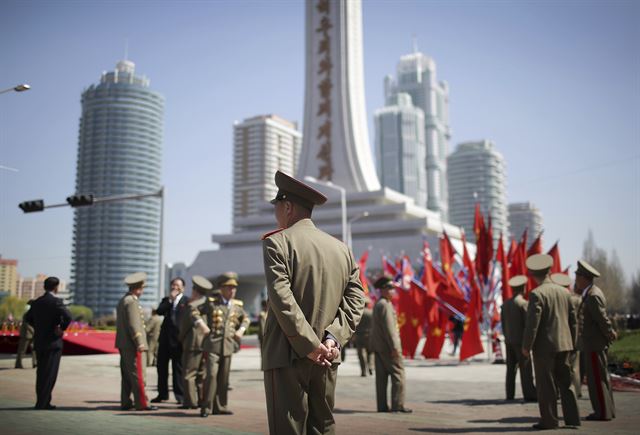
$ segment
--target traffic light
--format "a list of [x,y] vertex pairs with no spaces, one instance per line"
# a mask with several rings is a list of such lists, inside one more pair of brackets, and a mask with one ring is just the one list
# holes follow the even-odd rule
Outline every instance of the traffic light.
[[85,195],[74,195],[67,197],[67,203],[72,207],[88,206],[94,203],[94,194],[87,194]]
[[25,201],[19,204],[19,208],[25,213],[36,212],[42,211],[44,208],[44,201],[40,199],[39,200]]

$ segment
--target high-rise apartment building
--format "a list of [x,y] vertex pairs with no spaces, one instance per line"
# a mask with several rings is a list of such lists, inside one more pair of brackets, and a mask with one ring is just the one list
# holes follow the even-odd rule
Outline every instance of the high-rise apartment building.
[[18,274],[17,271],[17,267],[18,261],[14,259],[4,259],[0,257],[0,291],[6,292],[10,295],[16,295]]
[[507,210],[506,165],[503,157],[495,148],[492,142],[483,139],[483,141],[460,143],[457,148],[448,158],[449,210],[451,223],[463,227],[467,235],[473,235],[475,204],[479,203],[483,215],[491,215],[493,232],[495,239],[502,233],[504,237],[508,237],[509,233]]
[[429,57],[417,51],[413,53],[402,56],[397,66],[395,81],[390,75],[385,80],[385,96],[388,102],[393,95],[401,92],[409,94],[414,105],[422,109],[424,113],[424,121],[426,149],[426,168],[427,208],[440,213],[443,220],[447,221],[448,215],[447,158],[450,136],[449,117],[449,89],[446,82],[437,80],[435,61]]
[[[79,130],[76,184],[76,194],[93,194],[100,197],[116,195],[143,194],[159,191],[161,184],[161,177],[164,97],[149,88],[149,79],[136,75],[133,61],[118,61],[115,71],[103,73],[99,84],[90,86],[82,93],[82,111]],[[97,316],[113,313],[119,300],[126,290],[123,280],[127,274],[139,271],[148,273],[147,287],[141,298],[142,305],[148,307],[156,304],[163,289],[159,289],[161,204],[158,198],[145,199],[99,204],[88,207],[80,207],[75,210],[71,279],[72,292],[75,303],[89,306]]]
[[277,169],[295,177],[297,170],[302,138],[296,124],[275,115],[263,115],[246,119],[242,122],[234,124],[233,183],[233,224],[234,230],[238,228],[238,219],[255,215],[261,204],[272,199],[277,194],[277,188],[272,180]]
[[521,202],[519,203],[512,203],[508,205],[510,229],[512,237],[517,239],[521,238],[523,233],[527,228],[527,245],[528,247],[543,230],[543,219],[540,211],[532,202]]
[[410,94],[398,93],[389,97],[386,106],[376,111],[374,115],[377,173],[381,184],[406,195],[414,199],[417,205],[427,208],[427,196],[426,169],[425,165],[426,151],[424,135],[424,113],[421,108],[413,106]]

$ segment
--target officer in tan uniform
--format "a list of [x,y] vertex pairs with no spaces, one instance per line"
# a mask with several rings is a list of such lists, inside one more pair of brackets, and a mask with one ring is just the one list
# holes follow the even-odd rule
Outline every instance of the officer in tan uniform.
[[[121,383],[121,410],[129,410],[135,406],[135,410],[157,410],[157,407],[148,405],[148,398],[145,391],[146,352],[148,349],[143,310],[139,303],[139,298],[143,291],[147,277],[147,273],[139,272],[127,276],[124,282],[128,287],[128,291],[120,300],[117,307],[116,332],[116,346],[120,353]],[[130,401],[132,392],[134,401]]]
[[196,309],[192,309],[192,317],[195,323],[206,335],[203,345],[205,355],[206,377],[204,385],[204,399],[201,405],[201,417],[207,417],[210,413],[227,415],[234,414],[227,408],[228,400],[228,388],[231,360],[235,347],[240,341],[250,323],[250,319],[244,310],[242,301],[234,298],[238,282],[235,278],[219,279],[219,295],[207,298],[206,302]]
[[558,427],[557,399],[559,390],[566,427],[581,426],[576,397],[572,382],[570,352],[574,350],[577,333],[577,323],[576,314],[570,296],[565,289],[552,282],[549,276],[549,271],[553,264],[553,258],[545,254],[536,254],[526,259],[526,266],[538,286],[530,293],[525,330],[523,335],[522,354],[528,358],[533,351],[534,366],[538,403],[541,417],[538,423],[532,426],[536,429],[554,429]]
[[368,305],[364,309],[362,317],[357,327],[355,334],[355,342],[359,361],[361,370],[361,376],[366,377],[368,372],[369,374],[373,374],[373,368],[374,362],[373,360],[374,354],[370,347],[370,336],[373,311]]
[[[580,315],[579,311],[581,299],[570,289],[571,283],[571,279],[567,274],[561,273],[555,273],[550,275],[551,280],[555,283],[567,289],[570,295],[578,320],[577,325],[577,343],[580,343]],[[570,358],[572,369],[572,381],[578,398],[582,397],[581,387],[580,364],[580,353],[576,345],[576,349],[570,353]]]
[[312,433],[334,434],[336,429],[333,413],[336,379],[341,347],[347,344],[360,320],[364,306],[364,293],[359,278],[359,267],[347,246],[332,236],[316,228],[311,219],[313,206],[324,204],[327,198],[323,194],[278,170],[275,176],[278,193],[272,201],[278,226],[282,229],[263,235],[263,250],[268,299],[268,309],[263,340],[262,358],[269,427],[270,433],[278,435]]
[[601,289],[594,285],[594,279],[600,276],[599,272],[584,260],[579,260],[576,272],[576,279],[575,283],[576,289],[582,293],[582,299],[580,307],[580,337],[579,348],[584,358],[590,399],[594,412],[587,417],[588,420],[610,420],[615,417],[615,408],[607,365],[607,350],[610,345],[617,337],[606,311],[606,299]]
[[[374,287],[379,289],[381,296],[373,310],[370,338],[370,347],[375,355],[375,365],[377,412],[398,412],[409,413],[413,411],[404,407],[405,376],[403,363],[401,343],[395,310],[391,301],[395,293],[395,289],[391,278],[384,276],[374,282]],[[391,409],[389,409],[387,399],[387,381],[391,376]]]
[[[37,367],[35,347],[33,345],[34,327],[25,320],[28,313],[24,313],[20,327],[18,347],[16,357],[15,368],[23,369],[22,359],[30,346],[31,348],[32,369]],[[32,299],[27,302],[28,307],[32,303]]]
[[[204,334],[201,328],[194,325],[191,315],[185,315],[180,317],[179,333],[178,338],[182,345],[182,356],[184,399],[181,409],[194,409],[198,408],[202,401],[202,395],[205,370],[203,355],[203,346]],[[213,285],[206,278],[197,275],[192,277],[192,292],[189,304],[189,313],[201,307],[206,301],[207,294],[211,292]]]
[[510,279],[508,283],[512,290],[514,295],[512,298],[504,302],[501,312],[501,320],[506,346],[506,400],[513,400],[515,395],[515,383],[516,373],[519,368],[520,374],[520,380],[524,401],[537,401],[537,395],[533,380],[533,370],[531,359],[525,357],[522,353],[522,340],[527,312],[528,302],[524,299],[523,294],[528,280],[526,276],[522,275],[517,275]]
[[156,310],[152,308],[151,316],[146,324],[147,340],[148,341],[147,364],[149,366],[157,366],[157,359],[158,345],[161,327],[163,321],[163,317],[157,314]]

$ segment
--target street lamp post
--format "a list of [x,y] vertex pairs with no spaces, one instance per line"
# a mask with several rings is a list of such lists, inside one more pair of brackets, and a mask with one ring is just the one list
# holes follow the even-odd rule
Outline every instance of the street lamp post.
[[353,249],[352,242],[352,224],[358,220],[365,218],[369,216],[369,212],[368,211],[364,211],[358,215],[348,221],[347,230],[347,238],[348,242],[347,244],[349,248],[352,252]]
[[303,178],[307,181],[325,186],[339,191],[341,196],[342,222],[342,239],[343,243],[347,243],[347,216],[346,193],[346,189],[343,187],[335,184],[330,181],[325,181],[319,180],[314,177],[310,176],[306,176]]
[[18,84],[20,85],[2,90],[0,90],[0,94],[2,94],[14,91],[17,92],[21,92],[29,90],[31,88],[30,85],[26,84]]

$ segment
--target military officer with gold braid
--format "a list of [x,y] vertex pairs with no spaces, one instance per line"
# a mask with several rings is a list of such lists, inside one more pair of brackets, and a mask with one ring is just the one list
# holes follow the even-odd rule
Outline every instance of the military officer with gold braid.
[[242,301],[234,298],[238,283],[235,278],[218,279],[220,294],[208,298],[205,303],[192,310],[192,318],[194,322],[206,335],[203,344],[203,349],[205,354],[206,376],[204,387],[204,395],[201,407],[201,417],[207,417],[210,413],[228,415],[233,413],[227,408],[228,400],[228,388],[231,360],[234,348],[240,341],[250,323],[250,319],[244,310]]
[[[128,291],[120,300],[117,307],[116,330],[116,345],[120,354],[121,382],[121,409],[128,410],[135,406],[135,410],[157,410],[156,406],[150,406],[145,390],[146,352],[148,348],[143,310],[139,303],[139,299],[144,289],[147,273],[139,272],[126,276],[125,283],[128,287]],[[133,394],[134,402],[131,401],[131,394]]]

